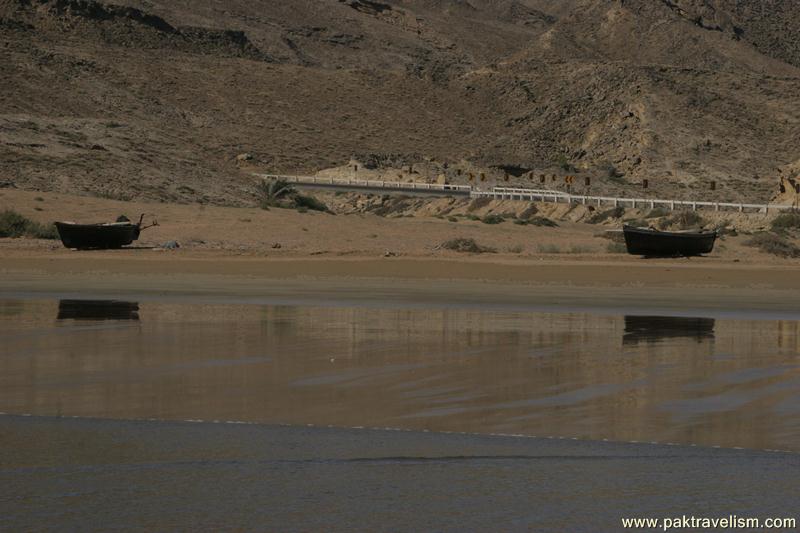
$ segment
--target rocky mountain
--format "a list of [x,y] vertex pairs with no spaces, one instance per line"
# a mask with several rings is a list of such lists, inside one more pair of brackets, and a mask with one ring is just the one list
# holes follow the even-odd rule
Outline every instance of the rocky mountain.
[[780,174],[800,157],[800,0],[231,0],[115,0],[114,4],[85,0],[0,0],[0,186],[133,198],[238,204],[251,201],[252,171],[310,172],[346,163],[354,153],[384,160],[388,154],[489,169],[515,169],[513,181],[533,176],[580,172],[593,177],[592,192],[640,193],[643,178],[650,182],[648,193],[662,197],[714,197],[723,200],[765,200],[775,192]]

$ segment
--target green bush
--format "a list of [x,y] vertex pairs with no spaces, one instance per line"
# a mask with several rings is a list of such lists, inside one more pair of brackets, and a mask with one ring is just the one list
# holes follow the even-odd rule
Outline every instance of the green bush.
[[743,244],[754,247],[763,252],[786,258],[795,258],[800,257],[800,249],[783,237],[774,233],[765,232],[756,234],[750,239]]
[[527,220],[532,216],[538,213],[538,208],[533,204],[528,205],[523,211],[519,213],[518,218]]
[[480,245],[472,238],[455,238],[444,242],[438,247],[445,249],[459,252],[474,253],[494,253],[497,251],[492,248]]
[[737,229],[729,219],[725,219],[718,222],[714,225],[714,228],[720,238],[730,235],[730,236],[734,236],[738,235]]
[[557,245],[553,244],[541,244],[537,246],[537,250],[541,253],[547,253],[554,254],[561,253],[560,249]]
[[616,166],[609,162],[606,162],[600,165],[600,170],[605,177],[611,180],[618,180],[623,177],[622,173],[616,167]]
[[54,240],[59,239],[58,232],[54,224],[42,224],[32,221],[31,221],[26,235],[33,238]]
[[540,216],[535,216],[528,219],[528,224],[545,227],[557,227],[558,225],[557,223],[547,218]]
[[595,213],[588,220],[587,218],[587,223],[593,224],[597,224],[605,221],[610,218],[620,219],[624,215],[625,211],[624,207],[619,206],[604,211]]
[[[640,218],[634,218],[623,221],[627,224],[636,227],[644,228],[651,227],[649,223],[646,219]],[[659,225],[661,229],[665,229],[669,224],[664,224],[663,221]]]
[[646,219],[659,218],[664,217],[669,215],[669,210],[662,208],[653,208],[643,217]]
[[572,245],[569,250],[570,253],[577,254],[588,253],[592,252],[592,248],[588,246],[582,245]]
[[625,244],[620,242],[609,242],[605,250],[609,253],[627,253],[627,248]]
[[308,196],[296,194],[293,199],[295,206],[298,210],[303,208],[312,210],[317,211],[328,212],[328,206],[316,198],[312,196]]
[[774,231],[781,231],[792,230],[800,228],[800,213],[794,211],[780,214],[774,218],[771,224],[771,229]]
[[42,224],[29,219],[18,213],[12,210],[7,210],[0,212],[0,237],[5,237],[18,238],[23,236],[27,237],[43,239],[58,239],[58,234],[54,224]]
[[23,216],[11,210],[5,210],[0,213],[0,237],[10,237],[14,238],[21,237],[25,234],[29,220]]
[[495,214],[489,214],[484,216],[481,220],[484,224],[498,224],[503,223],[505,219],[501,215]]
[[696,211],[682,211],[668,218],[662,219],[659,224],[660,229],[665,229],[671,226],[676,226],[680,229],[687,229],[701,226],[705,223],[703,219]]
[[567,172],[572,172],[576,169],[570,162],[566,155],[562,153],[556,157],[556,162],[559,167],[563,170]]

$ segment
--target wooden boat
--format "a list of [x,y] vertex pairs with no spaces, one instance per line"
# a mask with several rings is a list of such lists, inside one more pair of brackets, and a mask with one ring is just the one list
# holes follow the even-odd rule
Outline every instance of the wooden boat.
[[112,300],[60,300],[57,318],[59,320],[65,320],[69,319],[78,320],[91,320],[95,321],[108,320],[126,320],[139,321],[139,306],[137,302],[133,302]]
[[148,226],[142,226],[143,214],[138,223],[133,223],[125,217],[120,217],[117,222],[111,223],[85,224],[79,224],[71,222],[55,222],[59,235],[64,246],[68,248],[85,249],[113,249],[128,245],[139,238],[141,230],[158,224],[154,222]]
[[641,316],[625,315],[625,328],[623,338],[623,344],[636,344],[640,342],[649,342],[654,343],[676,338],[685,338],[692,339],[698,342],[714,338],[715,318],[691,317]]
[[694,256],[712,252],[717,235],[716,231],[689,231],[673,232],[661,231],[650,228],[641,228],[625,225],[623,231],[627,250],[629,254],[653,257],[664,256]]

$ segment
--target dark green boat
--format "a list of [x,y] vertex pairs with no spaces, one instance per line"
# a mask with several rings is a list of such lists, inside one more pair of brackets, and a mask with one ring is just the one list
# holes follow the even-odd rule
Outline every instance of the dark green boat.
[[134,241],[138,239],[142,230],[158,224],[155,222],[148,226],[142,226],[143,214],[138,223],[133,223],[125,217],[120,217],[117,222],[111,223],[81,224],[70,222],[54,222],[64,247],[78,249],[114,249],[129,245]]
[[623,229],[626,247],[629,254],[651,257],[695,256],[712,252],[717,235],[716,231],[682,232],[674,232],[660,231],[655,229],[641,228],[625,225]]

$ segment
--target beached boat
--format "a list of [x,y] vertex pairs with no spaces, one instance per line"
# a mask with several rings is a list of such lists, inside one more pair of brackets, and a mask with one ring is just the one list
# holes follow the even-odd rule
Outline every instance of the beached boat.
[[673,232],[661,231],[650,228],[641,228],[625,225],[623,231],[627,250],[629,254],[653,257],[662,256],[694,256],[712,252],[717,235],[716,231],[689,231]]
[[116,223],[78,224],[73,222],[55,222],[59,235],[64,246],[68,248],[85,249],[113,249],[128,245],[139,238],[141,230],[156,225],[157,221],[148,226],[142,226],[143,214],[138,223],[133,223],[125,217],[120,217]]
[[83,300],[61,299],[59,305],[57,320],[64,320],[70,319],[77,320],[91,320],[95,321],[110,320],[126,320],[139,321],[139,304],[135,302],[112,300]]
[[623,344],[636,344],[640,342],[649,342],[654,343],[677,338],[687,338],[700,342],[714,338],[715,318],[692,317],[642,316],[625,315],[624,319],[625,325],[623,340]]

